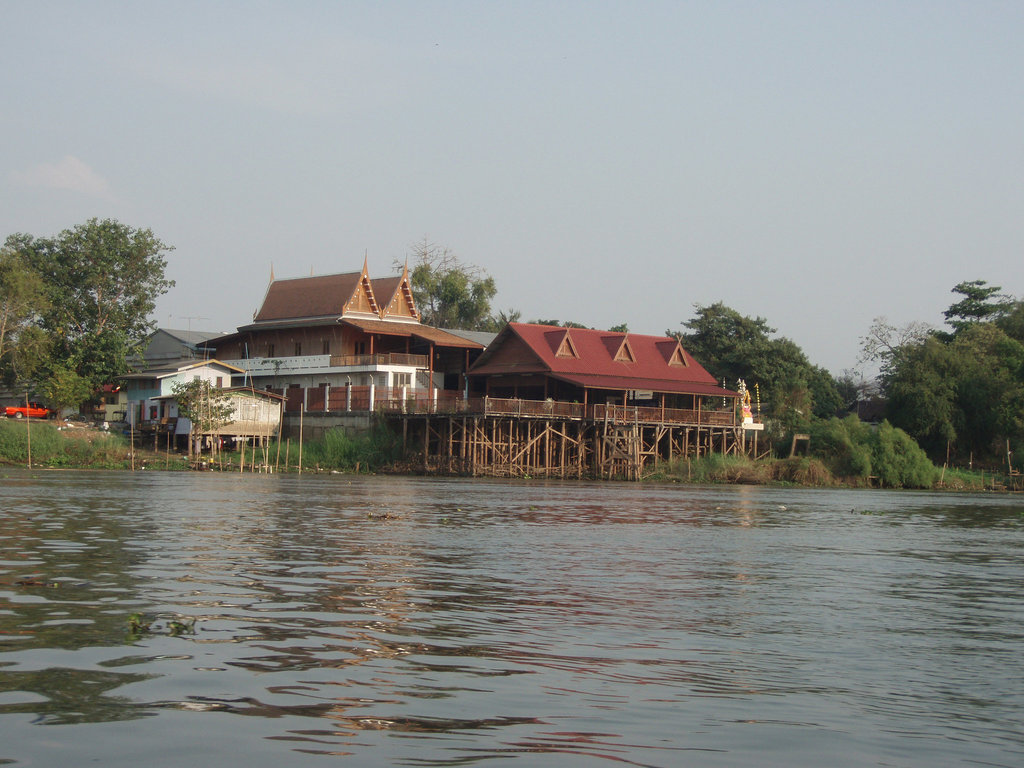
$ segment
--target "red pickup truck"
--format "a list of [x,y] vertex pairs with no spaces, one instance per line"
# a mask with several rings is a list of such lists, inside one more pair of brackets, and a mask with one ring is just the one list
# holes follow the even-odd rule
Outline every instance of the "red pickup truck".
[[10,406],[5,407],[5,416],[13,418],[22,418],[26,417],[35,418],[48,418],[54,411],[36,402],[30,402],[26,405]]

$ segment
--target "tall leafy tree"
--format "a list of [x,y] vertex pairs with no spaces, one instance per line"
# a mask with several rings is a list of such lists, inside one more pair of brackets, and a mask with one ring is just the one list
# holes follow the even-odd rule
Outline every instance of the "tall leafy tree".
[[892,423],[907,432],[933,457],[944,455],[947,445],[956,440],[958,419],[956,403],[957,387],[954,378],[949,375],[955,364],[954,356],[948,346],[936,336],[932,335],[919,342],[908,342],[894,349],[888,356],[886,372],[883,376],[883,389],[888,399],[886,410]]
[[951,292],[961,295],[963,298],[951,305],[943,314],[948,324],[958,333],[970,326],[977,323],[993,321],[1006,314],[1011,307],[1012,299],[1000,293],[1002,287],[988,285],[986,280],[962,281],[954,287]]
[[425,238],[413,246],[410,281],[416,303],[424,323],[432,326],[473,330],[485,330],[490,326],[491,314],[490,303],[497,291],[494,279],[478,266],[464,263],[449,249],[435,244]]
[[136,229],[111,219],[92,219],[51,238],[36,238],[26,235],[8,237],[8,245],[41,275],[46,287],[48,304],[39,314],[38,325],[49,337],[51,371],[71,372],[94,388],[127,371],[127,358],[144,340],[154,327],[149,319],[157,298],[175,284],[165,277],[166,255],[172,249],[159,240],[150,229]]
[[957,284],[952,291],[964,297],[944,313],[953,333],[930,331],[916,325],[899,330],[878,319],[863,342],[864,357],[881,362],[880,382],[886,398],[889,421],[909,433],[937,461],[949,456],[984,458],[1005,455],[1006,441],[1019,445],[1024,439],[1024,310],[1019,302],[999,294],[1000,288],[980,280]]
[[791,426],[814,415],[831,417],[843,403],[828,371],[811,364],[799,346],[786,337],[772,337],[776,330],[763,318],[746,316],[720,302],[710,305],[695,305],[695,316],[682,324],[687,330],[681,334],[665,333],[679,337],[683,345],[711,374],[731,387],[742,377],[750,387],[758,383],[764,410],[784,425]]
[[45,341],[34,324],[49,304],[43,279],[16,246],[16,240],[10,240],[0,250],[0,369],[8,384],[28,378],[45,348]]
[[1024,301],[1018,300],[1008,305],[1005,313],[996,320],[996,324],[1010,337],[1024,343]]

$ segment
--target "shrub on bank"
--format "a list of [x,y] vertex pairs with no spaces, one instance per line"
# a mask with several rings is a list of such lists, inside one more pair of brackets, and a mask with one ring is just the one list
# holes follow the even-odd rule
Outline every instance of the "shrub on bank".
[[809,486],[831,486],[837,483],[836,478],[825,463],[818,458],[804,456],[775,460],[771,465],[771,475],[774,480],[785,483],[792,483]]
[[837,477],[867,479],[872,473],[872,451],[870,445],[870,426],[860,421],[857,416],[851,415],[841,420],[834,417],[827,420],[818,420],[809,425],[810,449],[812,454],[823,462],[830,473]]
[[894,427],[886,421],[871,433],[870,440],[873,473],[881,485],[897,488],[932,488],[939,477],[939,472],[916,442],[904,431]]
[[854,414],[842,419],[834,418],[812,422],[807,429],[810,436],[810,454],[820,460],[832,475],[852,482],[872,480],[882,486],[896,488],[931,488],[940,474],[924,452],[908,434],[886,422],[876,427],[863,423]]
[[322,439],[308,443],[304,449],[303,464],[309,467],[317,466],[322,469],[332,469],[358,471],[375,471],[400,459],[402,447],[399,438],[382,422],[378,422],[369,431],[361,433],[351,433],[342,429],[333,429],[325,432]]
[[771,464],[756,461],[746,456],[724,455],[713,453],[694,459],[682,459],[674,461],[656,475],[655,479],[682,481],[703,484],[735,483],[742,484],[762,484],[771,480]]

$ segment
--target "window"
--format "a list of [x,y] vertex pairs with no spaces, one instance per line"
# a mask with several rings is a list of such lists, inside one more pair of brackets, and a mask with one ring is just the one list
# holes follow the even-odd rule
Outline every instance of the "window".
[[273,343],[268,343],[267,348],[266,357],[273,357],[275,353],[275,347]]
[[322,355],[330,355],[330,339],[324,339],[322,343]]
[[360,341],[355,343],[355,349],[354,353],[357,355],[366,355],[366,341]]
[[407,387],[411,385],[411,373],[394,373],[393,375],[394,387]]
[[301,342],[295,342],[294,347],[294,356],[301,356],[302,352],[302,346]]

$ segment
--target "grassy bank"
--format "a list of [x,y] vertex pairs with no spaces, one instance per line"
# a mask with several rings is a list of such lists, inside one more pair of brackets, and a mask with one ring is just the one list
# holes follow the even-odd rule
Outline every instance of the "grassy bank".
[[[184,470],[190,468],[189,458],[178,451],[155,450],[137,446],[132,452],[130,442],[123,434],[84,427],[67,427],[51,421],[0,420],[0,463],[12,466],[28,466],[30,450],[32,467],[100,469],[149,469]],[[224,452],[193,457],[193,464],[200,460],[206,468],[238,471],[244,462],[247,472],[254,464],[285,472],[298,470],[300,459],[303,471],[332,471],[375,472],[400,459],[401,442],[382,425],[364,433],[350,435],[341,430],[331,430],[320,440],[306,442],[300,449],[298,441],[271,442],[268,449],[247,447],[245,451]]]
[[32,465],[44,467],[124,469],[130,465],[131,457],[129,441],[120,435],[87,428],[60,429],[55,423],[34,421],[30,422],[2,419],[0,423],[0,462],[10,465],[28,466],[30,450]]
[[743,456],[713,454],[696,459],[685,459],[662,465],[648,479],[657,482],[675,482],[699,484],[788,484],[812,487],[909,487],[913,488],[976,491],[1002,487],[1005,478],[996,473],[958,469],[935,469],[924,476],[930,479],[929,484],[887,485],[878,476],[846,475],[834,472],[821,458],[811,457],[756,460]]
[[[880,441],[867,458],[851,457],[850,444],[840,440],[817,442],[826,446],[825,455],[756,461],[744,456],[712,454],[696,459],[685,459],[659,465],[648,481],[702,484],[788,484],[815,487],[885,487],[936,488],[965,491],[998,488],[1005,484],[1004,476],[988,472],[941,468],[922,464],[922,457],[897,441],[893,450],[891,441]],[[59,428],[54,422],[0,420],[0,463],[15,466],[27,466],[30,437],[33,466],[56,468],[189,470],[189,459],[180,453],[136,448],[133,455],[129,441],[123,435],[87,428]],[[380,423],[368,432],[351,434],[339,429],[326,432],[322,439],[305,442],[301,449],[301,467],[304,472],[346,472],[369,473],[396,468],[401,458],[401,440]],[[274,472],[296,472],[300,465],[300,445],[294,440],[258,449],[201,456],[204,468],[238,472],[244,466],[247,471],[269,466]],[[877,466],[884,474],[869,474]]]

